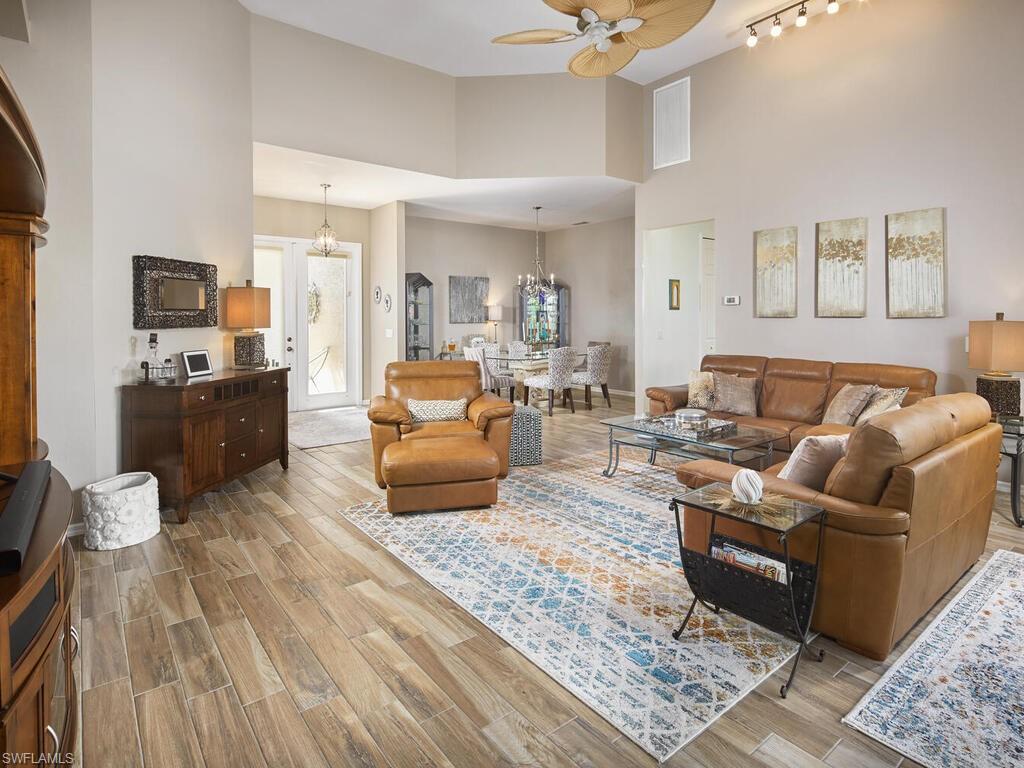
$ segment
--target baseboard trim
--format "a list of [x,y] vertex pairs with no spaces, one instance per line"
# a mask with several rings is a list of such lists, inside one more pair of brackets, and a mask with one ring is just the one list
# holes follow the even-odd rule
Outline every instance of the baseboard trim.
[[[635,393],[631,391],[609,388],[609,393],[617,396],[634,397]],[[584,385],[580,384],[573,384],[572,389],[581,391],[584,389]],[[599,396],[600,392],[600,387],[595,385],[594,390]]]
[[[997,481],[997,490],[1005,493],[1009,494],[1011,490],[1009,481]],[[1024,493],[1021,494],[1024,495]]]

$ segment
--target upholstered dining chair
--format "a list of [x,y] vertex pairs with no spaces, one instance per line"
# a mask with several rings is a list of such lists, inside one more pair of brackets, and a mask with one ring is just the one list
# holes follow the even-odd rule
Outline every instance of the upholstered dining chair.
[[484,346],[477,347],[464,347],[464,359],[479,363],[481,371],[482,391],[492,391],[500,396],[502,389],[507,387],[510,391],[510,402],[514,402],[515,390],[515,379],[510,375],[497,375],[492,372],[486,356],[486,350]]
[[548,393],[548,415],[552,417],[555,392],[561,392],[563,396],[563,401],[568,400],[571,411],[575,413],[574,403],[571,390],[573,371],[577,356],[576,350],[571,347],[564,347],[549,350],[548,355],[548,370],[546,374],[527,377],[524,381],[524,403],[529,404],[529,388],[547,389]]
[[608,407],[612,407],[607,384],[610,370],[611,356],[611,344],[591,344],[587,350],[587,366],[585,371],[574,372],[572,376],[572,385],[584,385],[586,409],[592,411],[592,386],[600,386]]
[[516,382],[513,373],[509,368],[507,361],[500,360],[500,345],[496,342],[489,342],[482,345],[485,353],[487,367],[498,391],[497,392],[500,396],[500,389],[506,387],[510,388],[509,401],[514,403]]

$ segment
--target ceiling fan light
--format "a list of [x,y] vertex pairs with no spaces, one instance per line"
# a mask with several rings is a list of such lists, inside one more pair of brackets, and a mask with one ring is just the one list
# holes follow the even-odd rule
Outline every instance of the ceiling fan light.
[[758,41],[757,33],[755,28],[751,27],[749,35],[747,39],[746,43],[748,47],[753,48],[757,45]]
[[831,15],[838,13],[839,9],[839,4],[838,0],[829,0],[826,9],[827,13]]
[[607,53],[611,49],[612,43],[610,39],[605,38],[598,41],[595,46],[598,51],[602,53]]

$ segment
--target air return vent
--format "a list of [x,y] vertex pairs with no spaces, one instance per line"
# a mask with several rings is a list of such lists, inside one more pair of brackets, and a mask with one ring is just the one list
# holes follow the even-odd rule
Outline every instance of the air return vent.
[[653,168],[658,169],[690,160],[690,78],[685,78],[654,90],[654,134],[653,141],[654,149]]

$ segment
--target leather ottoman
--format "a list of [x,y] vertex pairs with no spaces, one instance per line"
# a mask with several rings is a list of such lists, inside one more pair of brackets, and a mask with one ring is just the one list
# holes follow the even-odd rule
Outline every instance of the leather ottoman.
[[386,445],[382,455],[381,472],[386,484],[388,508],[392,514],[408,512],[480,507],[492,505],[497,502],[497,480],[500,470],[499,458],[488,442],[478,435],[403,440]]

